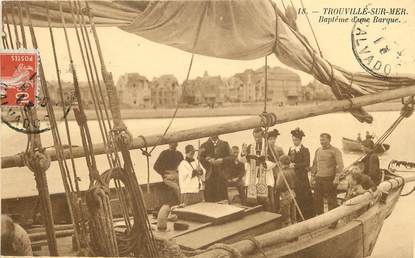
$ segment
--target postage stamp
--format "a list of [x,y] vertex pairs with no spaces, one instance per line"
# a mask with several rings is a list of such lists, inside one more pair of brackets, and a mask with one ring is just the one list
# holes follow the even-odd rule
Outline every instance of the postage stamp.
[[38,74],[39,64],[39,54],[37,50],[33,49],[21,49],[17,50],[2,50],[0,53],[0,59],[1,69],[0,73],[1,107],[13,107],[36,106],[39,94],[39,78]]
[[[40,62],[40,58],[39,51],[35,49],[20,49],[16,50],[9,49],[0,51],[1,60],[1,71],[0,75],[1,93],[1,120],[6,126],[18,132],[29,134],[36,134],[46,132],[50,130],[50,126],[49,115],[45,109],[47,105],[52,105],[55,100],[50,100],[41,94],[41,87],[39,70]],[[56,107],[60,106],[64,111],[60,119],[55,118],[57,122],[63,121],[69,113],[72,107],[77,102],[73,94],[69,94],[62,103],[56,103]],[[39,111],[37,118],[34,119],[27,113],[35,109]]]

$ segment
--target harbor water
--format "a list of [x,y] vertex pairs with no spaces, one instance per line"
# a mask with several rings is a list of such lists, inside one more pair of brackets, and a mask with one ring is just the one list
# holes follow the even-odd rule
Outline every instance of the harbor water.
[[[311,157],[314,158],[314,152],[319,146],[319,134],[325,132],[332,134],[332,145],[341,148],[341,137],[355,138],[359,132],[364,136],[366,131],[372,132],[379,137],[399,115],[399,112],[392,111],[390,112],[373,112],[374,120],[372,125],[360,123],[349,114],[339,113],[325,115],[286,123],[276,126],[281,134],[277,140],[277,144],[286,152],[291,144],[291,138],[290,131],[298,126],[307,134],[302,143],[310,149]],[[401,198],[391,216],[386,220],[373,253],[372,257],[413,257],[415,221],[415,193],[411,196]],[[415,161],[415,115],[407,119],[406,118],[385,142],[391,145],[390,150],[381,156],[381,165],[386,167],[390,160],[395,159],[400,160]],[[1,170],[1,199],[37,195],[33,174],[26,168],[12,168]],[[132,150],[131,154],[138,179],[140,184],[161,181],[160,176],[153,170],[152,166],[158,155],[166,146],[160,146],[155,149],[150,158],[150,172],[148,178],[146,159],[139,150]],[[27,136],[1,125],[1,155],[6,156],[16,154],[25,150],[27,142]],[[163,132],[169,122],[169,119],[132,119],[125,122],[133,136],[159,134]],[[247,117],[241,116],[233,117],[177,118],[168,132],[234,121]],[[53,162],[47,173],[50,193],[64,192],[57,162]],[[219,136],[222,139],[228,141],[230,145],[240,145],[252,141],[251,130]],[[76,159],[77,176],[81,178],[80,185],[82,190],[87,189],[89,183],[87,167],[84,158]],[[75,121],[69,122],[73,145],[82,146],[78,127]],[[94,143],[102,142],[97,121],[88,121]],[[105,155],[99,155],[97,159],[98,168],[101,173],[108,169],[108,163]],[[44,147],[52,146],[53,142],[50,132],[41,134],[42,143]],[[343,153],[345,165],[349,164],[359,157],[359,154],[351,153]],[[180,142],[178,149],[183,152],[186,144],[192,144],[197,148],[199,141]],[[60,122],[59,127],[62,136],[65,132],[64,123]],[[407,185],[403,191],[410,189],[413,185]],[[206,138],[202,138],[199,143],[205,142]],[[63,142],[67,143],[66,138],[62,137]]]

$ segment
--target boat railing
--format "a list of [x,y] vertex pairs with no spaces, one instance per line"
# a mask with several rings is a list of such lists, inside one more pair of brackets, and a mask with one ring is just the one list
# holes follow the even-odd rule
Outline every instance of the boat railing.
[[[321,215],[315,217],[289,226],[284,228],[269,232],[255,237],[255,241],[250,240],[242,240],[229,246],[233,249],[238,250],[242,255],[246,255],[258,250],[258,246],[254,243],[260,243],[260,248],[264,248],[292,240],[302,236],[308,234],[337,222],[343,218],[353,214],[363,208],[378,202],[382,193],[387,193],[392,190],[396,190],[402,187],[405,183],[415,181],[415,176],[405,178],[398,176],[382,182],[374,193],[366,192],[349,200],[345,201],[342,205]],[[227,251],[222,249],[215,249],[201,254],[197,257],[215,257],[225,255]]]

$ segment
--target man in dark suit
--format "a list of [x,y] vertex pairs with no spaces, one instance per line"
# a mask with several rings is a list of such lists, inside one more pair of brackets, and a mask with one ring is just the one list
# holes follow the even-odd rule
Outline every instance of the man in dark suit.
[[202,165],[206,169],[205,190],[205,200],[208,202],[215,202],[227,199],[227,186],[225,177],[222,172],[223,170],[223,158],[230,158],[232,154],[228,142],[220,140],[217,136],[212,136],[204,143],[200,146],[199,155],[199,159]]

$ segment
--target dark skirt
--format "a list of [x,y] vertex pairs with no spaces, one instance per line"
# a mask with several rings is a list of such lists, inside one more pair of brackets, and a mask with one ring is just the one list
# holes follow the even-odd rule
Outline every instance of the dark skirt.
[[[304,219],[308,219],[314,217],[314,203],[309,180],[308,176],[306,172],[298,173],[300,171],[296,171],[296,182],[295,186],[296,200],[301,211],[304,217]],[[297,217],[297,218],[301,219],[301,217],[299,213]]]

